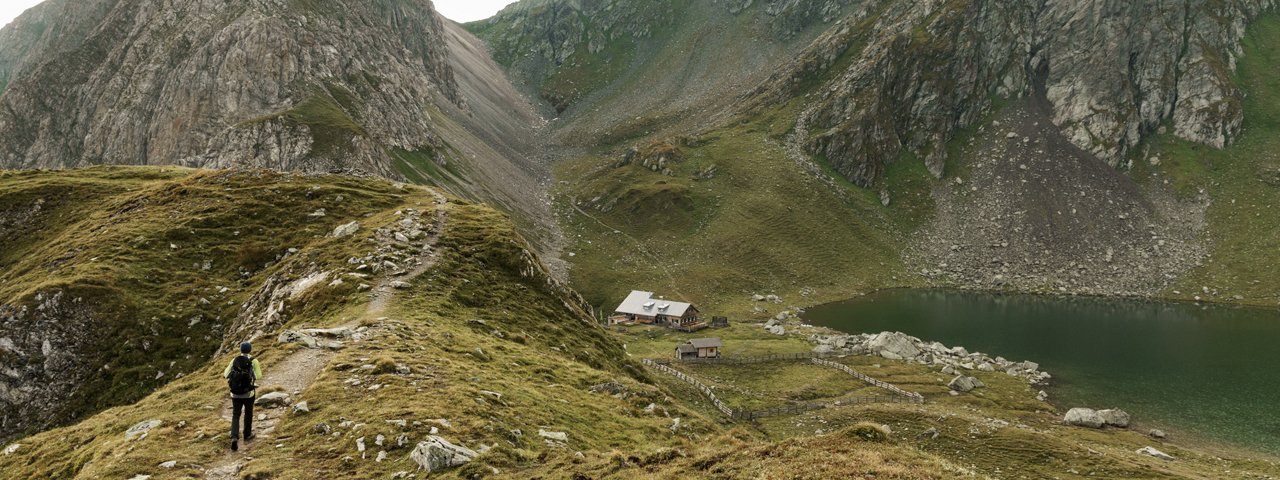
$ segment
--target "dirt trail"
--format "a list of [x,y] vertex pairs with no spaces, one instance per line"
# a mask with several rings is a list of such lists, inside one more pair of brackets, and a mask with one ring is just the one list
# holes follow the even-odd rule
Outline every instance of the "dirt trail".
[[[387,275],[380,278],[373,291],[364,315],[343,325],[338,328],[355,328],[363,318],[375,318],[385,310],[395,296],[394,282],[409,281],[434,267],[440,258],[436,247],[446,228],[448,217],[448,202],[443,195],[433,192],[435,199],[435,225],[429,232],[419,259],[421,263],[399,276]],[[335,350],[303,348],[290,355],[275,365],[267,365],[259,384],[265,386],[276,386],[295,399],[312,384],[335,354]],[[249,442],[241,442],[239,452],[228,451],[205,470],[205,478],[212,480],[234,480],[239,478],[239,473],[247,463],[253,459],[252,453],[259,444],[273,445],[275,439],[274,432],[287,408],[257,409],[253,426],[255,438]],[[227,399],[220,410],[223,421],[229,426],[232,414],[231,401]]]

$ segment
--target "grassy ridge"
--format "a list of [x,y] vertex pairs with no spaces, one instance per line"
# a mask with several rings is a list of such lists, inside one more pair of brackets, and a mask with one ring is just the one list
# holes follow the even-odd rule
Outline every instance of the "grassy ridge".
[[[134,402],[160,385],[199,369],[219,347],[244,302],[269,277],[318,260],[290,254],[289,248],[309,248],[325,263],[340,263],[360,245],[328,243],[323,237],[335,226],[400,203],[386,182],[332,176],[306,177],[260,171],[216,172],[168,168],[101,167],[67,172],[0,172],[0,218],[17,218],[0,238],[0,303],[25,307],[34,312],[43,300],[62,292],[64,318],[84,322],[76,330],[15,324],[6,335],[47,335],[56,354],[76,357],[76,364],[41,381],[82,381],[41,427],[79,418],[110,406]],[[69,345],[58,339],[59,334],[71,339]],[[326,216],[308,215],[323,208]]]
[[[292,303],[297,312],[285,327],[328,327],[356,321],[376,332],[370,340],[351,344],[333,357],[314,384],[298,397],[311,405],[310,414],[285,416],[276,433],[280,447],[260,446],[241,474],[257,478],[291,478],[323,472],[324,478],[373,478],[416,469],[407,454],[434,427],[453,442],[476,449],[493,448],[456,474],[470,476],[537,467],[551,457],[573,462],[572,451],[549,445],[536,433],[542,428],[570,433],[569,449],[607,451],[617,447],[640,453],[668,447],[690,448],[693,437],[711,432],[715,425],[685,410],[649,383],[648,374],[626,356],[620,345],[591,323],[572,292],[551,282],[506,217],[484,206],[455,204],[440,248],[442,259],[433,270],[419,277],[381,317],[367,317],[367,296],[347,294],[343,286],[330,286]],[[225,422],[218,418],[226,383],[218,376],[227,358],[218,357],[135,403],[110,409],[78,423],[18,440],[18,453],[0,457],[0,469],[17,478],[127,478],[143,473],[165,478],[194,478],[226,452]],[[399,206],[430,202],[431,197],[416,188],[401,192],[388,186],[378,189],[398,199],[361,220],[368,229],[394,221]],[[300,347],[259,340],[259,357],[269,371]],[[122,433],[131,425],[150,418],[165,422],[145,439],[126,441]],[[364,437],[374,451],[385,448],[391,456],[384,463],[358,457],[354,440]],[[330,239],[317,246],[317,262],[333,257],[343,264],[349,253],[329,250],[336,244],[363,243]],[[369,371],[357,368],[365,363],[406,366],[410,374],[390,368]],[[682,428],[673,432],[669,415],[683,417]],[[374,436],[381,434],[392,440],[383,447],[374,447]],[[321,423],[339,434],[315,433]],[[178,464],[172,469],[157,467],[170,459]],[[392,446],[401,434],[412,443]],[[617,385],[594,393],[593,385]],[[405,419],[404,428],[385,422]]]

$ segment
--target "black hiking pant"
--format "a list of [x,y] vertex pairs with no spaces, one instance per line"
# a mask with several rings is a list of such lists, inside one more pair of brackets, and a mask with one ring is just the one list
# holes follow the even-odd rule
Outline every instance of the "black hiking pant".
[[257,398],[232,398],[233,404],[233,412],[231,424],[231,440],[235,441],[240,438],[239,425],[241,416],[243,411],[243,433],[246,438],[250,436],[252,431],[253,411],[254,402]]

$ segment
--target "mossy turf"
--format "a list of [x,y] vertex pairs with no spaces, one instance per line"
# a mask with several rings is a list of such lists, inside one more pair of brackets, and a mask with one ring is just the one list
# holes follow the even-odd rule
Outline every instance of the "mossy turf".
[[[572,245],[572,284],[595,306],[610,309],[630,290],[645,290],[697,303],[706,315],[727,315],[734,319],[764,318],[764,314],[752,314],[749,298],[754,293],[776,293],[789,303],[769,306],[772,315],[789,306],[832,301],[888,285],[910,285],[916,280],[904,270],[898,251],[916,210],[929,209],[928,183],[911,181],[927,173],[905,167],[893,177],[902,181],[900,200],[885,208],[871,191],[829,185],[805,173],[786,154],[767,122],[734,125],[705,135],[691,142],[699,146],[682,147],[684,160],[669,163],[670,177],[635,164],[617,166],[622,152],[605,152],[561,164],[557,177],[574,180],[555,192]],[[693,177],[715,166],[715,177],[698,181]]]
[[[1280,63],[1280,15],[1272,13],[1263,16],[1249,26],[1243,44],[1245,50],[1234,78],[1243,91],[1244,130],[1233,145],[1221,150],[1182,141],[1171,135],[1159,135],[1151,141],[1147,158],[1133,158],[1133,176],[1140,181],[1167,185],[1184,197],[1206,194],[1212,201],[1208,211],[1208,239],[1211,245],[1210,256],[1204,265],[1184,277],[1165,293],[1173,298],[1190,299],[1197,296],[1204,300],[1276,307],[1280,303],[1280,230],[1280,138],[1275,134],[1280,127],[1280,79],[1274,66]],[[1150,157],[1159,158],[1159,165],[1150,165]]]
[[[843,358],[852,367],[929,397],[925,405],[869,405],[832,408],[738,425],[728,421],[687,385],[639,366],[636,356],[666,355],[668,347],[689,335],[641,327],[615,337],[594,324],[575,293],[551,280],[505,216],[484,206],[451,201],[448,226],[438,247],[439,263],[402,290],[384,312],[369,314],[366,294],[326,286],[291,303],[286,321],[258,342],[259,357],[268,372],[302,347],[271,342],[280,328],[363,325],[371,336],[334,353],[314,382],[293,398],[309,402],[310,413],[283,413],[270,442],[256,445],[240,474],[244,478],[379,478],[416,469],[408,453],[435,428],[439,436],[484,453],[465,466],[438,474],[443,478],[561,478],[576,474],[594,478],[667,478],[691,474],[704,478],[778,477],[815,478],[860,474],[884,478],[951,478],[969,476],[1048,478],[1214,478],[1280,475],[1275,463],[1216,452],[1210,454],[1146,438],[1135,432],[1064,428],[1050,405],[1034,400],[1034,391],[1020,380],[1000,373],[976,373],[989,387],[958,396],[947,395],[946,378],[930,367],[867,357]],[[109,409],[75,423],[17,440],[13,454],[0,456],[0,469],[9,478],[130,478],[141,473],[160,478],[197,478],[227,454],[226,422],[219,417],[226,390],[220,373],[227,356],[203,356],[202,363],[137,402]],[[299,194],[321,185],[320,202],[342,184],[345,197],[363,191],[362,230],[396,222],[395,209],[431,204],[427,190],[347,178],[273,176],[258,186],[210,190],[262,200],[294,191],[286,185],[305,183]],[[815,372],[802,364],[754,374],[769,364],[712,372],[718,388],[769,391],[776,397],[836,394],[847,380]],[[725,338],[734,354],[805,351],[804,341],[764,334],[759,326],[746,324],[706,332]],[[363,242],[310,236],[297,253],[264,270],[281,269],[301,258],[341,272],[346,258],[370,247]],[[147,187],[167,191],[162,184],[178,182],[193,190],[223,174],[188,172]],[[151,418],[164,422],[142,439],[126,440],[122,433],[132,425]],[[1178,457],[1177,462],[1161,462],[1132,452],[1150,443]],[[890,426],[889,438],[867,438],[864,422]],[[564,444],[539,436],[539,430],[568,433]],[[147,185],[142,176],[129,175],[125,189]],[[230,178],[251,183],[252,173],[235,173]],[[939,438],[919,437],[928,427],[937,429]],[[147,249],[129,243],[132,256]],[[811,327],[792,327],[805,336]],[[172,470],[158,465],[175,460]]]
[[[0,236],[0,303],[35,309],[43,299],[61,293],[69,305],[81,305],[89,322],[72,337],[86,340],[67,349],[84,366],[59,373],[64,376],[83,373],[83,382],[41,427],[80,418],[111,406],[132,403],[159,386],[199,369],[223,342],[243,303],[268,277],[301,264],[338,264],[361,247],[350,242],[335,242],[324,238],[335,226],[400,203],[388,182],[333,176],[301,176],[258,171],[220,172],[148,167],[99,167],[57,172],[0,172],[0,215],[7,223]],[[324,298],[350,294],[350,287]],[[290,248],[307,251],[307,257],[291,253]],[[324,217],[309,215],[320,209],[327,211]]]

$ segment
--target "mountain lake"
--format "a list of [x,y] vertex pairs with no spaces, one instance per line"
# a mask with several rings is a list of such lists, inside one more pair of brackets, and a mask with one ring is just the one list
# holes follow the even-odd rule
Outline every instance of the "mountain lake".
[[939,290],[886,290],[852,300],[810,308],[802,318],[809,323],[851,333],[898,332],[1015,361],[1030,360],[1052,375],[1049,400],[1064,411],[1070,407],[1122,408],[1131,414],[1138,429],[1160,428],[1175,436],[1191,436],[1271,454],[1280,454],[1280,309],[1096,298],[1035,296]]

